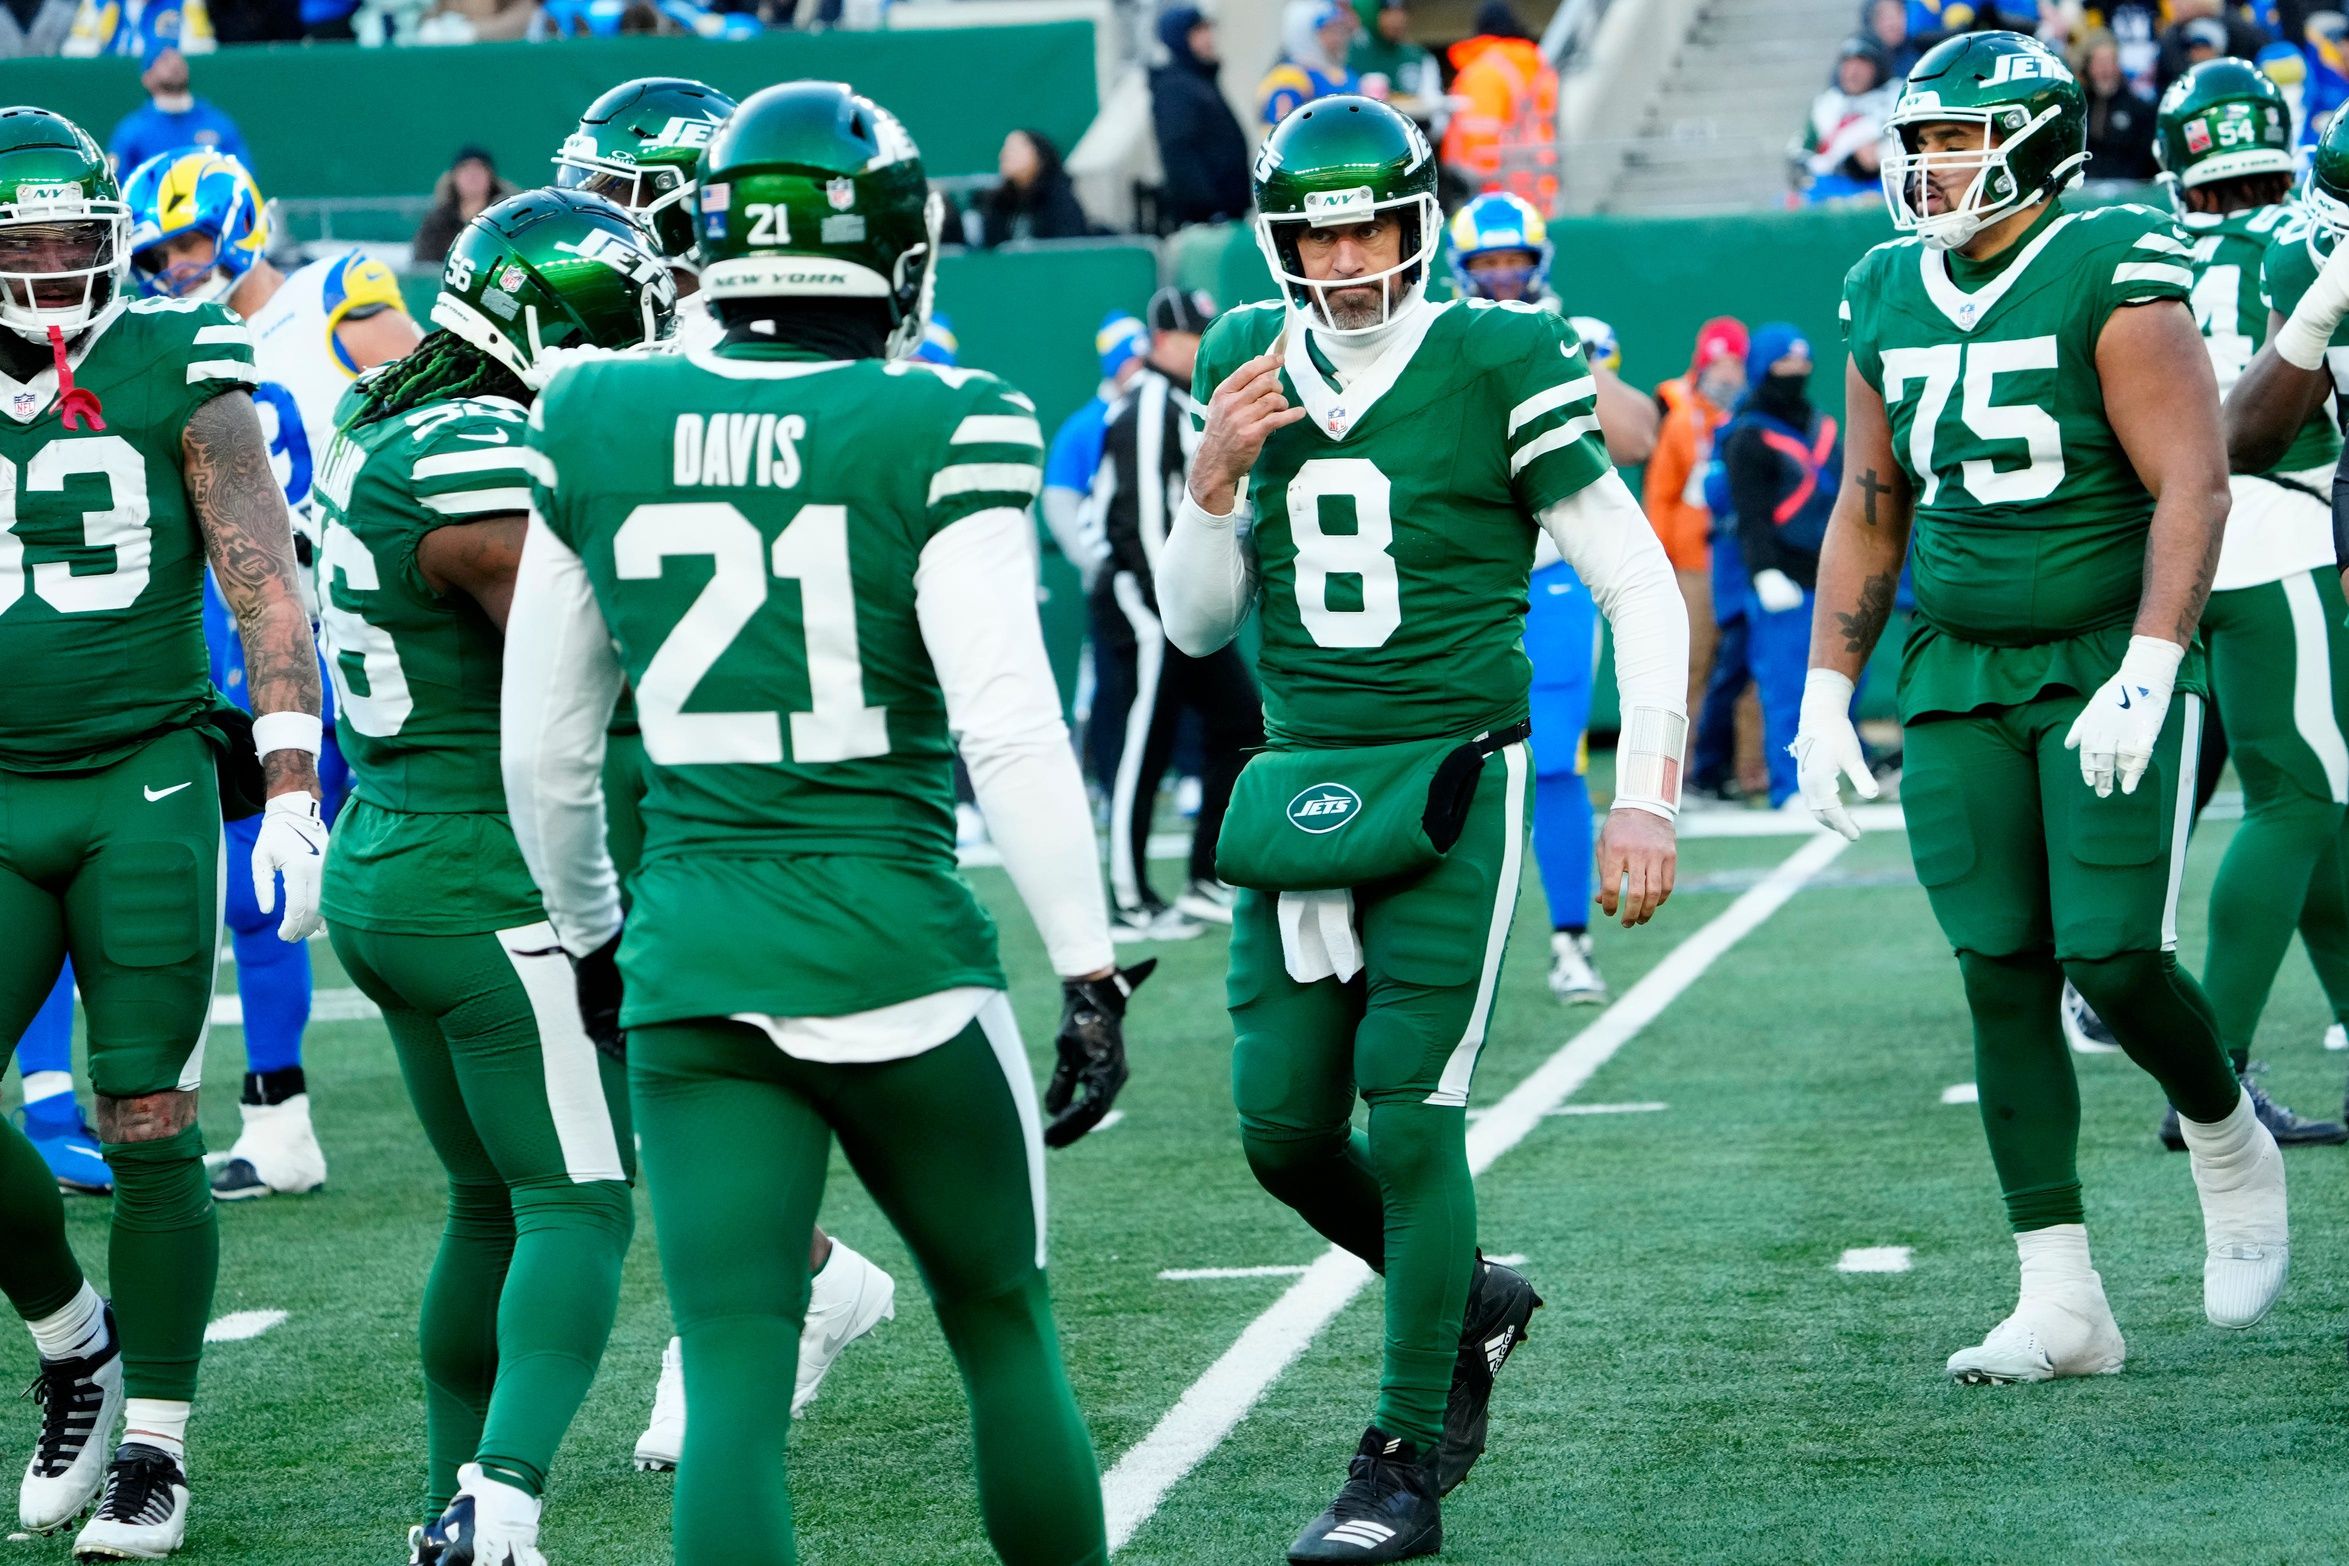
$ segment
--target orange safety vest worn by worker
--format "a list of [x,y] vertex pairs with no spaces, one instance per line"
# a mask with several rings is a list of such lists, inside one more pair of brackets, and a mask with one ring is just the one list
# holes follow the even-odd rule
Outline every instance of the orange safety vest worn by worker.
[[1556,212],[1558,192],[1557,132],[1558,78],[1533,41],[1480,34],[1455,44],[1448,54],[1457,72],[1450,95],[1455,108],[1441,144],[1441,160],[1484,190],[1505,190],[1529,200],[1544,214]]
[[1643,473],[1643,507],[1675,570],[1702,571],[1709,565],[1711,517],[1701,500],[1703,470],[1710,457],[1713,437],[1729,415],[1697,391],[1694,372],[1662,383],[1656,390],[1663,412],[1655,449]]

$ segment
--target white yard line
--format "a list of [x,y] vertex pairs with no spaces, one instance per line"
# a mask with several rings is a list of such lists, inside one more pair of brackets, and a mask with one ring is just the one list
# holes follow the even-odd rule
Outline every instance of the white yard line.
[[[347,987],[322,987],[313,992],[310,1019],[313,1023],[342,1022],[373,1019],[380,1016],[380,1009],[358,989]],[[241,998],[232,992],[215,994],[210,1014],[210,1023],[215,1026],[243,1026]]]
[[288,1313],[283,1310],[270,1309],[232,1312],[212,1321],[205,1329],[204,1340],[207,1344],[243,1341],[258,1337],[287,1321]]
[[1908,1245],[1847,1248],[1836,1263],[1836,1271],[1849,1274],[1879,1274],[1907,1272],[1911,1268],[1912,1250]]
[[1565,1103],[1548,1112],[1554,1116],[1589,1116],[1660,1112],[1667,1110],[1669,1105],[1659,1101],[1579,1105]]
[[1979,1103],[1978,1085],[1972,1081],[1950,1085],[1942,1091],[1939,1102],[1945,1105],[1961,1105]]
[[[1153,1515],[1169,1491],[1210,1454],[1370,1277],[1367,1268],[1349,1253],[1333,1248],[1319,1257],[1273,1305],[1247,1325],[1235,1342],[1184,1394],[1151,1431],[1121,1457],[1103,1480],[1111,1550],[1121,1549]],[[1842,838],[1822,833],[1805,842],[1768,878],[1681,942],[1605,1011],[1468,1128],[1471,1172],[1482,1173],[1526,1136],[1697,980],[1711,964],[1770,917],[1847,846]]]

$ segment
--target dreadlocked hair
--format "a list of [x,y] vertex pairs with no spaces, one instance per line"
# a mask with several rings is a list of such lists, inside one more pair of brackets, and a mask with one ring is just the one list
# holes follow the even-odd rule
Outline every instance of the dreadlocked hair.
[[511,371],[477,347],[444,328],[431,331],[408,354],[390,364],[367,381],[360,390],[364,402],[351,424],[360,425],[403,413],[431,402],[467,397],[496,396],[527,404],[533,394]]

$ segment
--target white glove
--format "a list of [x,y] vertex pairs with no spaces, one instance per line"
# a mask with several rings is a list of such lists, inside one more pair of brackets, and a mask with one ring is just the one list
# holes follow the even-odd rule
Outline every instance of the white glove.
[[1821,824],[1856,842],[1861,832],[1844,807],[1839,784],[1848,778],[1858,799],[1877,799],[1881,789],[1872,775],[1850,713],[1855,688],[1852,679],[1830,668],[1811,668],[1808,673],[1801,704],[1797,736],[1788,751],[1796,761],[1799,795]]
[[1774,614],[1798,610],[1802,605],[1805,597],[1804,590],[1783,572],[1775,568],[1768,568],[1754,574],[1752,582],[1758,600],[1765,611]]
[[257,906],[264,915],[276,910],[276,880],[282,874],[287,902],[278,932],[284,942],[304,941],[322,923],[319,910],[323,862],[329,835],[317,800],[299,789],[268,798],[250,863]]
[[2149,762],[2163,727],[2184,648],[2160,637],[2132,636],[2118,671],[2093,694],[2065,737],[2066,749],[2078,749],[2083,779],[2101,797],[2109,797],[2117,780],[2124,795],[2134,793]]
[[2317,276],[2273,340],[2278,355],[2303,370],[2315,371],[2323,365],[2327,349],[2344,316],[2349,316],[2349,244],[2336,244]]

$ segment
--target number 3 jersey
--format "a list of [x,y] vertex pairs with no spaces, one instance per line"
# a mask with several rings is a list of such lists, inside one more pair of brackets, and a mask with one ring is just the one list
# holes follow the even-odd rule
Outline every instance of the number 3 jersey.
[[[1854,366],[1885,402],[1894,451],[1915,502],[1909,557],[1918,612],[1904,655],[1900,692],[1901,719],[2020,704],[2051,688],[2092,693],[2120,663],[2140,598],[2153,502],[2107,418],[2095,356],[2099,336],[2118,308],[2188,298],[2194,282],[2187,241],[2169,216],[2131,204],[2070,213],[2055,205],[2007,250],[1983,263],[1906,238],[1875,247],[1848,273],[1842,311]],[[2189,650],[2178,689],[2201,690],[2199,647]]]
[[74,384],[99,398],[105,427],[63,428],[57,374],[43,345],[38,374],[21,383],[0,370],[0,669],[6,670],[7,698],[0,702],[0,767],[22,771],[67,771],[103,766],[168,730],[192,726],[217,705],[201,628],[205,541],[182,474],[184,430],[198,407],[225,392],[249,390],[256,381],[249,333],[224,306],[190,301],[116,301],[75,342],[70,357]]
[[[1025,515],[1041,483],[1042,437],[1030,402],[987,374],[873,360],[826,361],[780,346],[729,344],[720,350],[594,360],[561,372],[533,410],[537,517],[580,558],[634,697],[646,762],[644,854],[632,881],[625,963],[631,1024],[712,1015],[841,1018],[961,986],[1003,987],[992,925],[956,869],[951,753],[944,696],[916,610],[924,546],[955,522],[1003,507]],[[999,633],[1035,635],[1007,616]]]
[[[437,528],[526,512],[529,500],[524,408],[506,399],[442,400],[364,423],[346,423],[321,454],[314,488],[322,530],[319,561],[322,647],[335,694],[337,740],[351,770],[351,795],[339,817],[326,871],[323,906],[331,921],[394,933],[465,934],[535,923],[544,915],[509,826],[498,759],[503,637],[469,594],[435,589],[418,563],[418,547]],[[340,410],[347,421],[359,410],[355,393]]]
[[1609,470],[1595,409],[1596,386],[1571,326],[1534,306],[1459,301],[1422,305],[1399,321],[1384,354],[1342,386],[1300,315],[1274,303],[1237,309],[1218,319],[1201,344],[1193,391],[1202,418],[1215,389],[1246,361],[1282,345],[1284,393],[1309,416],[1270,435],[1248,479],[1263,642],[1260,663],[1268,737],[1279,747],[1349,746],[1473,734],[1526,719],[1531,668],[1521,648],[1538,512],[1592,484]]

